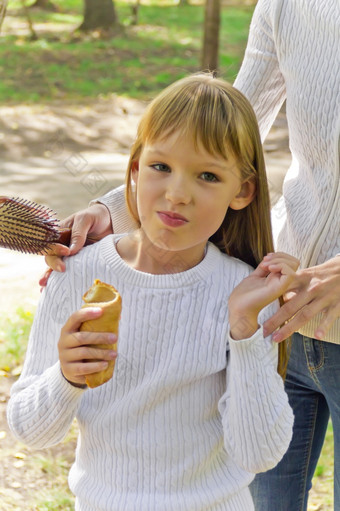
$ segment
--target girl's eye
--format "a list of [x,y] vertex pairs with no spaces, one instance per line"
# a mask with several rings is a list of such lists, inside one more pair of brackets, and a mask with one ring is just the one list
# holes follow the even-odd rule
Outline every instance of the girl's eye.
[[153,168],[158,171],[163,172],[170,172],[170,169],[168,165],[160,163],[152,165],[152,169]]
[[210,172],[204,172],[201,174],[201,178],[205,181],[210,182],[217,182],[218,180],[217,176],[214,174]]

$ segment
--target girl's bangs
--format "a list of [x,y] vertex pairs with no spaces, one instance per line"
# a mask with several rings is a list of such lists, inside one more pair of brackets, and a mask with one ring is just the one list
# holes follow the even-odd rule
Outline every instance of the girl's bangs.
[[151,142],[176,133],[192,136],[197,146],[200,142],[208,153],[220,156],[227,160],[231,150],[234,155],[236,149],[232,143],[235,137],[235,127],[231,125],[232,114],[230,112],[230,105],[226,105],[218,91],[211,87],[202,87],[194,89],[192,87],[188,90],[173,91],[176,93],[164,98],[162,106],[158,100],[152,103],[142,123],[140,132],[142,143]]

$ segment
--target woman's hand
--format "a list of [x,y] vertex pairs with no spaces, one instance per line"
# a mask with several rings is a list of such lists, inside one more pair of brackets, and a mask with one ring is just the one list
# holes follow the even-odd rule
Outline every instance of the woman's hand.
[[311,319],[319,313],[323,313],[321,321],[314,333],[315,338],[319,339],[323,339],[335,320],[340,317],[340,256],[336,256],[322,264],[317,266],[304,269],[298,271],[289,286],[285,298],[285,303],[274,316],[264,323],[264,331],[265,335],[269,335],[279,328],[273,335],[273,340],[280,342],[298,330]]
[[117,340],[117,336],[111,333],[78,331],[83,321],[94,319],[100,317],[102,313],[102,309],[98,308],[83,308],[72,314],[62,329],[58,345],[59,356],[62,373],[69,382],[77,386],[85,384],[85,379],[86,375],[102,371],[107,368],[108,360],[114,360],[117,356],[117,352],[112,349],[102,349],[94,347],[97,344],[114,344]]
[[244,279],[233,291],[230,296],[229,301],[230,333],[235,340],[247,338],[254,334],[258,328],[257,318],[260,311],[266,306],[284,294],[294,279],[299,262],[296,258],[284,253],[274,253],[266,255],[254,272]]
[[109,234],[113,232],[110,213],[106,206],[98,203],[87,208],[70,216],[61,222],[60,226],[64,228],[67,227],[72,228],[70,248],[60,244],[53,245],[45,258],[46,263],[50,267],[41,278],[39,283],[42,287],[46,286],[50,274],[53,269],[61,272],[65,271],[65,264],[61,258],[76,254],[86,243],[87,236],[93,237],[97,241]]

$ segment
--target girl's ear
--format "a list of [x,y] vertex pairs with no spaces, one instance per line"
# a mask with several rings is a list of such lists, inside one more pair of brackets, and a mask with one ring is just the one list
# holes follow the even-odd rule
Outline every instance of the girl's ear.
[[250,204],[254,198],[256,194],[256,185],[254,180],[249,180],[242,183],[240,191],[238,193],[231,202],[229,206],[230,208],[235,210],[239,210],[244,208]]
[[131,169],[131,176],[134,183],[137,184],[138,179],[139,163],[138,161],[134,161],[132,164]]

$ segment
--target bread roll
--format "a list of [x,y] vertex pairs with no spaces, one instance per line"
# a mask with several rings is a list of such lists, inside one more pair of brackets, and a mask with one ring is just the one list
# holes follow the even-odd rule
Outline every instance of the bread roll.
[[[121,297],[117,290],[112,286],[96,279],[90,289],[84,294],[83,299],[85,303],[82,307],[99,307],[103,309],[102,315],[98,318],[86,321],[80,327],[80,331],[99,332],[111,332],[118,335],[118,329],[121,312],[121,308],[122,304]],[[86,376],[86,383],[90,388],[94,388],[106,382],[112,377],[115,364],[115,359],[108,361],[108,366],[105,370],[91,374]],[[105,344],[91,345],[91,347],[105,349],[110,349],[117,350],[117,343],[113,344]]]

